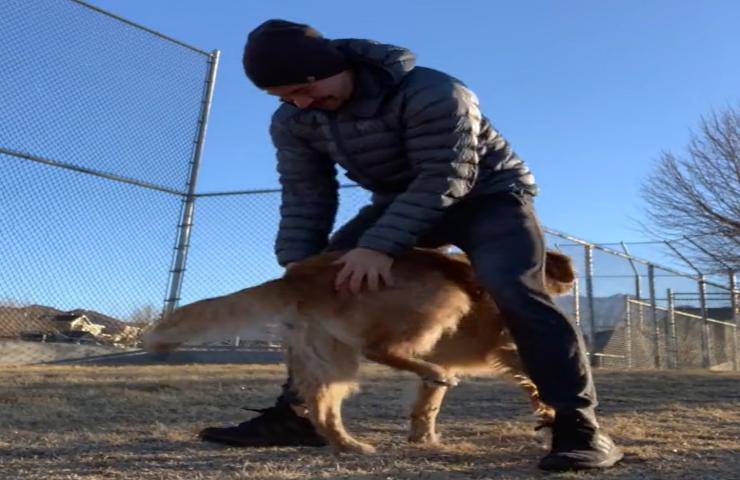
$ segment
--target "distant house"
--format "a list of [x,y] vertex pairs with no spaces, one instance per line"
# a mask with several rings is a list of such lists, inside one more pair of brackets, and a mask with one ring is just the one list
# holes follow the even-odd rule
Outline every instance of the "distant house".
[[92,310],[76,309],[78,310],[63,311],[43,305],[11,306],[0,305],[0,340],[18,340],[40,342],[92,343],[127,348],[139,345],[142,326],[127,323]]
[[52,321],[59,326],[59,331],[64,332],[84,332],[88,333],[94,337],[96,337],[102,334],[106,327],[92,322],[86,315],[77,313],[66,313],[53,316]]
[[100,343],[96,337],[88,332],[82,331],[77,331],[68,330],[64,331],[43,333],[37,332],[23,332],[19,335],[21,340],[49,343],[65,343],[88,344],[96,344]]
[[23,334],[34,332],[40,334],[48,333],[57,331],[57,325],[49,319],[54,315],[61,312],[52,308],[36,305],[31,305],[23,307],[0,306],[0,338],[17,339]]
[[29,341],[53,342],[76,343],[98,343],[97,337],[101,335],[105,328],[104,326],[94,323],[84,314],[72,313],[56,313],[41,316],[38,322],[34,322],[19,332],[19,337],[24,340]]

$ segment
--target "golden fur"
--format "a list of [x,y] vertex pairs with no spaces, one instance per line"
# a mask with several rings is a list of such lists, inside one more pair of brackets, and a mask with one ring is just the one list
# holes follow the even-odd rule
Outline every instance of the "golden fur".
[[[343,399],[357,388],[357,374],[362,357],[391,367],[416,373],[421,380],[411,414],[409,440],[413,442],[437,442],[436,417],[447,388],[456,384],[456,375],[467,372],[494,371],[509,373],[524,388],[542,425],[550,425],[554,412],[541,402],[536,388],[524,372],[518,355],[495,304],[474,279],[472,269],[463,255],[444,255],[436,251],[415,249],[395,260],[393,266],[394,286],[355,295],[335,291],[334,282],[339,266],[332,264],[342,252],[321,254],[296,264],[282,278],[221,297],[199,301],[180,308],[157,324],[144,336],[145,348],[154,351],[171,350],[183,342],[238,334],[249,327],[277,320],[284,326],[284,341],[289,353],[296,389],[306,402],[304,412],[320,432],[337,451],[368,453],[375,449],[349,435],[342,424],[341,405]],[[552,294],[564,293],[572,285],[574,274],[569,257],[548,251],[546,265],[546,286]]]

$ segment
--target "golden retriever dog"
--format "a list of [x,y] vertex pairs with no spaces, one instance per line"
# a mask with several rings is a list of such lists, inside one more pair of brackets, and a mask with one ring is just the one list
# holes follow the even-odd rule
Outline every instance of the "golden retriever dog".
[[[464,255],[448,255],[435,250],[414,249],[394,260],[392,271],[395,285],[354,295],[335,290],[334,282],[340,266],[332,263],[344,252],[324,253],[295,264],[280,278],[224,296],[198,301],[180,308],[156,324],[144,336],[144,347],[151,351],[168,351],[185,342],[235,336],[252,327],[277,321],[284,327],[283,340],[289,354],[296,389],[305,402],[302,414],[306,415],[337,452],[371,453],[375,448],[354,438],[343,427],[341,411],[342,400],[356,389],[361,358],[417,374],[420,379],[417,397],[412,406],[409,441],[432,444],[438,440],[435,424],[442,400],[448,388],[456,385],[459,373],[506,372],[523,387],[540,419],[540,426],[550,426],[554,416],[553,410],[541,402],[536,387],[525,374],[515,347],[504,325],[504,319],[490,297],[475,280],[472,269]],[[548,291],[554,295],[569,291],[575,277],[569,257],[555,252],[547,252],[545,274]]]

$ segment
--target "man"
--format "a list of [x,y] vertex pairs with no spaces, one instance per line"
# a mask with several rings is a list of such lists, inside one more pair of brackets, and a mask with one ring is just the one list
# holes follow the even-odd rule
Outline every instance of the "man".
[[[335,285],[360,295],[362,289],[392,288],[392,259],[412,246],[456,245],[468,255],[478,278],[504,313],[524,363],[543,400],[557,410],[552,451],[540,461],[539,467],[550,470],[609,467],[621,459],[622,453],[598,426],[595,415],[596,396],[582,340],[573,323],[556,307],[544,288],[544,239],[531,202],[537,189],[531,172],[479,110],[477,98],[462,82],[441,72],[416,66],[414,56],[406,49],[365,40],[327,40],[309,26],[280,20],[269,20],[250,33],[243,58],[246,75],[258,87],[284,101],[272,117],[271,134],[276,148],[282,193],[281,220],[275,248],[279,264],[286,266],[327,249],[348,250],[338,261],[342,265]],[[206,428],[200,435],[205,440],[241,446],[294,445],[324,445],[308,421],[296,415],[290,406],[302,403],[292,389],[290,375],[276,406],[261,411],[261,415],[232,428]],[[373,193],[372,201],[330,239],[338,202],[335,164],[345,167],[348,177]]]

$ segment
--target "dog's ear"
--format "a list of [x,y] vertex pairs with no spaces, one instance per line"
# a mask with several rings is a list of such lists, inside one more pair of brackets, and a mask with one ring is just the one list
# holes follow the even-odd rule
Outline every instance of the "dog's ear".
[[545,264],[546,270],[546,275],[554,280],[565,283],[571,283],[575,281],[575,271],[570,257],[559,252],[553,251],[547,251]]
[[576,279],[575,271],[570,257],[561,253],[553,251],[547,251],[546,255],[545,274],[546,288],[549,293],[553,295],[559,295],[567,293],[572,287]]

